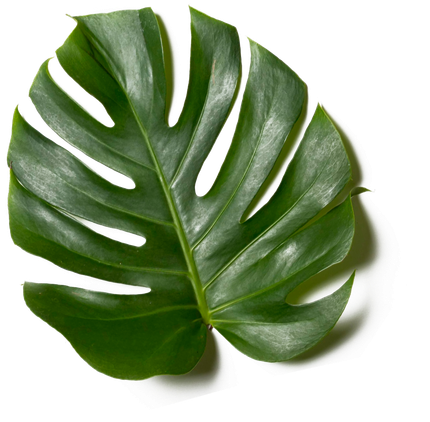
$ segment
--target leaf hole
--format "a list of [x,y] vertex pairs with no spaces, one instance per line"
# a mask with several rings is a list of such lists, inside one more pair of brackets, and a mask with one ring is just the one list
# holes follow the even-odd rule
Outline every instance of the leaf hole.
[[[76,273],[65,271],[59,267],[52,268],[53,264],[48,261],[40,260],[43,263],[37,268],[32,267],[31,273],[23,277],[24,279],[31,280],[35,283],[51,284],[60,285],[68,287],[80,288],[96,292],[113,294],[118,295],[139,295],[151,293],[151,288],[141,286],[129,285],[101,280],[88,276],[81,275]],[[47,271],[54,281],[46,280],[46,275]]]
[[[60,145],[68,149],[70,149],[67,143],[60,139],[56,133],[49,128],[39,115],[34,105],[31,101],[26,95],[24,98],[23,104],[19,103],[19,111],[23,117],[33,128],[37,130],[45,136]],[[23,105],[29,105],[30,107],[23,108]]]
[[107,112],[102,103],[86,91],[75,81],[67,73],[62,67],[56,57],[54,57],[49,61],[48,66],[49,71],[53,79],[60,87],[64,91],[84,109],[90,115],[106,127],[113,127],[115,124]]
[[346,282],[350,276],[351,271],[347,270],[343,270],[336,265],[335,265],[309,278],[294,289],[287,295],[286,302],[292,305],[299,305],[314,302],[332,294]]
[[299,145],[299,141],[303,136],[312,116],[308,116],[307,110],[308,108],[308,100],[306,94],[302,111],[297,121],[288,136],[274,164],[267,177],[250,203],[241,218],[239,223],[243,223],[249,219],[259,211],[272,197],[279,187],[287,169]]
[[145,238],[137,235],[120,230],[102,226],[98,224],[87,222],[85,225],[96,232],[111,239],[118,241],[118,242],[127,243],[128,245],[139,246],[143,245],[145,242]]
[[77,216],[72,217],[91,230],[103,236],[118,242],[126,244],[137,247],[141,247],[146,243],[146,239],[142,236],[131,233],[126,231],[105,226],[95,223]]
[[75,149],[71,150],[77,157],[81,159],[84,164],[104,178],[113,184],[126,189],[134,189],[136,186],[130,178],[116,171],[109,168],[87,156],[81,152]]
[[195,192],[198,197],[203,197],[209,192],[215,182],[232,142],[235,128],[235,123],[237,123],[237,116],[233,107],[231,115],[226,124],[219,135],[201,168],[195,183]]
[[37,113],[37,111],[30,99],[25,97],[25,102],[32,107],[24,108],[20,104],[20,113],[28,123],[49,139],[68,150],[77,157],[92,170],[113,184],[128,189],[134,189],[136,186],[132,180],[123,174],[111,169],[87,156],[82,152],[70,145],[49,128]]
[[156,17],[160,31],[166,75],[166,118],[168,126],[174,126],[177,121],[185,99],[185,92],[181,89],[183,88],[184,74],[184,56],[182,48],[181,40],[176,31],[169,17],[161,9],[153,8]]
[[105,231],[104,235],[119,242],[127,243],[127,244],[136,246],[140,246],[144,244],[145,242],[145,238],[141,236],[135,235],[137,234],[128,233],[124,231],[115,229],[105,228],[104,226]]

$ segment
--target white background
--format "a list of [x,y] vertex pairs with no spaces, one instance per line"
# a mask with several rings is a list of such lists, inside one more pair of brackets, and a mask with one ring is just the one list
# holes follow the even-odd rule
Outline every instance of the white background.
[[[335,123],[354,158],[353,167],[355,174],[354,182],[356,186],[365,186],[377,189],[374,195],[365,194],[354,197],[353,202],[357,217],[357,235],[350,256],[326,277],[320,276],[306,283],[291,299],[299,303],[313,300],[334,290],[349,277],[351,268],[358,270],[351,300],[344,314],[332,332],[312,351],[304,356],[282,364],[267,364],[257,363],[242,356],[225,343],[216,332],[212,332],[205,355],[193,372],[181,377],[157,377],[137,383],[125,383],[111,380],[91,371],[75,354],[62,337],[51,331],[55,342],[52,354],[36,356],[29,353],[23,353],[24,364],[97,416],[106,421],[116,419],[191,398],[198,397],[272,376],[313,368],[361,356],[408,284],[429,250],[388,165],[370,126],[359,127],[327,104],[323,106]],[[182,84],[182,76],[178,70],[178,87]],[[7,226],[6,211],[3,206],[2,215]],[[58,276],[55,269],[51,269],[52,274]],[[311,98],[308,113],[313,103]],[[177,40],[173,34],[172,43]],[[285,166],[290,157],[285,158]],[[371,254],[365,254],[371,248]]]

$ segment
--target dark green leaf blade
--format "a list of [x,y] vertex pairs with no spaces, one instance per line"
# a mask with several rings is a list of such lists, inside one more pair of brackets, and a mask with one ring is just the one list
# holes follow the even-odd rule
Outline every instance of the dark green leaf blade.
[[[195,183],[201,167],[212,147],[226,119],[232,105],[233,97],[238,88],[241,70],[240,44],[236,28],[227,24],[215,20],[190,7],[191,15],[191,46],[190,75],[188,89],[183,109],[177,123],[171,130],[176,143],[185,144],[177,154],[181,159],[178,164],[169,164],[175,170],[171,177],[167,176],[172,193],[176,201],[176,205],[180,211],[183,204],[195,199]],[[185,216],[189,213],[182,210],[184,228],[185,230]],[[174,194],[178,190],[180,195]]]
[[213,292],[208,293],[208,304],[213,308],[211,312],[212,323],[229,341],[246,354],[259,360],[278,361],[287,360],[307,350],[327,334],[340,317],[348,301],[353,282],[354,274],[337,292],[314,303],[294,306],[286,303],[286,296],[302,282],[330,266],[343,260],[350,249],[354,233],[354,217],[350,195],[344,202],[310,225],[289,238],[262,259],[230,281],[230,285],[213,285]]
[[187,221],[184,222],[193,249],[196,262],[204,285],[212,275],[237,252],[241,245],[245,245],[257,235],[256,231],[237,224],[253,198],[269,173],[287,138],[302,109],[305,95],[305,85],[291,69],[270,52],[254,42],[251,42],[251,67],[245,90],[238,122],[231,146],[215,183],[205,197],[195,199],[195,205],[189,202],[185,211],[192,217],[191,221],[197,219],[202,223],[187,228]]
[[[121,243],[94,232],[77,221],[70,216],[63,213],[38,198],[22,186],[11,171],[11,179],[9,197],[10,225],[13,241],[27,251],[45,258],[64,268],[99,278],[105,273],[108,281],[117,281],[119,272],[121,282],[129,284],[126,280],[130,280],[130,284],[138,284],[152,288],[151,274],[168,274],[187,275],[187,267],[183,256],[173,250],[171,259],[166,255],[157,254],[157,250],[147,252],[146,244],[142,247],[137,247]],[[164,232],[163,239],[168,240],[172,235]],[[135,273],[140,274],[140,282],[136,282]],[[165,252],[169,251],[166,246]]]
[[[30,287],[26,291],[27,304],[33,311],[64,334],[83,357],[98,370],[118,378],[139,379],[163,373],[179,374],[189,371],[199,359],[204,348],[205,326],[202,316],[208,312],[189,248],[169,190],[169,181],[182,167],[190,145],[200,145],[206,151],[191,159],[196,170],[208,153],[228,114],[240,74],[239,40],[236,29],[192,9],[192,45],[190,86],[183,112],[176,126],[170,129],[165,122],[165,82],[163,53],[157,20],[150,9],[77,17],[78,26],[57,53],[62,66],[80,85],[102,102],[115,124],[111,129],[102,125],[69,97],[51,78],[47,61],[42,65],[30,91],[30,96],[43,119],[62,138],[94,159],[132,178],[136,185],[136,189],[126,190],[108,183],[72,155],[33,129],[16,110],[14,118],[13,134],[8,156],[11,172],[9,203],[11,232],[14,242],[29,252],[41,256],[66,269],[112,282],[144,286],[153,289],[139,304],[175,310],[161,315],[146,316],[143,308],[136,320],[151,318],[143,333],[120,313],[115,323],[101,323],[96,313],[87,328],[97,340],[89,356],[86,350],[91,337],[75,327],[81,316],[74,306],[74,295],[81,291],[58,286],[43,288],[55,296],[61,294],[62,300],[71,310],[66,320],[60,309],[49,311],[55,301],[44,302],[47,294],[33,298]],[[141,247],[129,246],[97,234],[80,223],[75,216],[110,227],[125,230],[145,237],[146,243]],[[124,334],[124,347],[133,349],[123,366],[118,365],[117,344],[106,340],[120,331]],[[109,307],[112,303],[107,294],[94,294],[88,304],[90,311],[100,299]],[[133,372],[132,359],[143,359]],[[164,302],[153,303],[153,297],[163,297]],[[113,354],[107,357],[105,347],[112,348]],[[173,359],[174,349],[183,350]],[[149,350],[138,353],[138,345]],[[218,84],[211,83],[216,76]],[[151,349],[154,357],[148,358]]]
[[[351,178],[350,164],[340,136],[322,108],[318,106],[299,147],[284,176],[279,188],[269,202],[250,219],[242,224],[236,224],[224,229],[230,238],[226,241],[215,229],[211,234],[214,238],[211,246],[205,248],[204,269],[216,265],[219,269],[208,281],[203,279],[204,287],[209,293],[211,285],[230,278],[257,260],[263,257],[319,213],[346,185]],[[219,251],[222,244],[225,250]],[[226,262],[220,266],[221,259]],[[199,254],[195,256],[198,263]],[[228,248],[224,243],[228,243]]]
[[[281,301],[300,283],[328,267],[343,260],[349,251],[351,246],[354,234],[354,217],[351,199],[349,196],[344,202],[308,226],[288,237],[262,258],[255,261],[252,265],[239,268],[227,279],[220,279],[209,287],[206,292],[209,306],[214,317],[219,317],[219,310],[226,308],[222,315],[233,313],[236,315],[243,312],[238,310],[236,303],[245,303],[249,298],[253,298],[263,293],[267,297],[266,293],[273,289],[277,290],[276,299],[281,295]],[[234,310],[227,311],[231,305],[235,306]]]
[[[229,114],[240,79],[241,67],[239,38],[236,29],[191,8],[191,58],[188,90],[182,113],[173,128],[166,123],[166,76],[162,43],[157,19],[150,8],[76,17],[77,26],[56,55],[67,74],[103,104],[115,125],[107,128],[70,97],[52,78],[46,61],[40,68],[29,94],[42,118],[60,137],[95,160],[134,180],[134,190],[114,186],[70,153],[31,127],[16,109],[8,158],[11,174],[9,197],[10,228],[13,241],[25,250],[42,257],[67,270],[111,282],[148,287],[152,292],[141,295],[116,295],[56,285],[25,283],[25,301],[33,312],[64,335],[87,362],[101,372],[117,378],[142,379],[161,374],[181,374],[193,369],[204,351],[207,326],[213,325],[237,348],[253,358],[268,361],[287,360],[308,349],[329,332],[347,304],[354,276],[334,294],[313,303],[294,307],[286,302],[287,295],[304,280],[340,261],[347,255],[355,232],[351,196],[322,217],[316,218],[351,180],[351,168],[341,137],[323,109],[319,105],[275,195],[251,218],[243,222],[247,209],[269,174],[301,112],[306,94],[305,84],[286,64],[260,45],[251,41],[251,66],[235,133],[228,155],[212,188],[203,198],[194,194],[197,176]],[[116,241],[90,230],[83,220],[142,236],[147,242],[140,248]]]
[[56,285],[25,283],[24,292],[26,303],[34,313],[64,335],[70,342],[82,358],[97,370],[113,377],[125,379],[143,379],[162,374],[180,374],[188,372],[195,366],[203,353],[206,341],[207,329],[201,322],[201,316],[195,305],[184,304],[172,306],[169,291],[139,295],[115,295]]
[[349,299],[354,278],[354,273],[347,282],[338,290],[331,295],[316,302],[309,304],[297,306],[286,305],[282,316],[268,322],[252,321],[217,320],[215,324],[218,331],[239,350],[251,358],[268,362],[276,362],[289,360],[306,351],[325,337],[334,326],[340,317]]

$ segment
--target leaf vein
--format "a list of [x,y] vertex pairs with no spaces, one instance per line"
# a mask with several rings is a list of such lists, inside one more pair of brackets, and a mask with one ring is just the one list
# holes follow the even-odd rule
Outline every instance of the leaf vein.
[[[210,313],[211,314],[218,312],[221,310],[231,306],[242,301],[246,300],[264,293],[271,290],[276,287],[290,279],[299,273],[307,268],[319,259],[325,256],[334,249],[338,246],[338,243],[321,254],[315,259],[306,265],[301,267],[291,274],[277,282],[270,285],[262,289],[258,290],[229,302],[227,302],[213,309]],[[329,266],[341,261],[338,260],[330,265]],[[318,272],[324,271],[327,267]]]
[[191,249],[192,251],[206,238],[228,207],[233,200],[244,181],[254,160],[256,154],[262,138],[264,130],[268,121],[270,117],[271,108],[260,132],[258,140],[250,160],[240,181],[227,202],[213,222],[207,230],[193,246]]
[[174,306],[159,308],[157,310],[145,313],[143,313],[131,316],[127,316],[111,318],[96,318],[79,316],[71,315],[66,315],[74,318],[83,319],[87,320],[110,321],[128,320],[135,319],[143,318],[161,313],[165,313],[172,312],[179,310],[194,309],[198,309],[197,305],[177,305],[179,306]]
[[[222,268],[218,271],[215,275],[203,288],[204,291],[225,271],[247,250],[276,225],[287,215],[288,215],[301,200],[310,190],[315,184],[321,174],[325,170],[326,164],[321,171],[317,175],[311,184],[286,212],[284,213],[267,228],[263,231],[254,239],[241,250]],[[294,232],[282,241],[284,242],[296,232]]]

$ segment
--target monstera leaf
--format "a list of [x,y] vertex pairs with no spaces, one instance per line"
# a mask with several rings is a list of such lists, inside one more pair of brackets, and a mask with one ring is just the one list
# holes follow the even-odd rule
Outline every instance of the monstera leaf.
[[[65,336],[82,358],[97,370],[116,378],[142,379],[161,374],[182,374],[191,370],[203,354],[208,328],[214,327],[239,350],[252,358],[271,362],[288,360],[310,348],[329,332],[342,313],[349,298],[353,276],[334,294],[312,303],[294,306],[286,302],[287,294],[311,276],[342,260],[349,251],[354,232],[354,216],[350,198],[321,216],[321,210],[331,203],[351,178],[350,165],[341,138],[322,108],[318,107],[275,195],[255,215],[244,221],[247,210],[268,175],[301,112],[305,96],[305,85],[287,65],[261,46],[251,41],[251,67],[232,144],[213,187],[203,198],[196,195],[194,182],[230,111],[241,73],[239,38],[235,28],[191,9],[192,34],[190,80],[185,104],[177,124],[170,128],[166,122],[166,82],[162,43],[156,17],[150,9],[77,17],[77,27],[56,54],[62,66],[74,80],[103,104],[114,122],[114,127],[103,126],[74,101],[50,78],[47,61],[41,66],[29,93],[40,115],[59,136],[94,159],[134,180],[136,188],[129,190],[110,184],[74,156],[32,128],[16,110],[8,159],[11,170],[9,205],[11,233],[15,244],[68,270],[116,283],[150,287],[150,293],[138,295],[109,294],[58,285],[24,283],[25,302],[33,312]],[[146,242],[141,248],[122,243],[94,232],[80,222],[79,218],[145,237]]]

